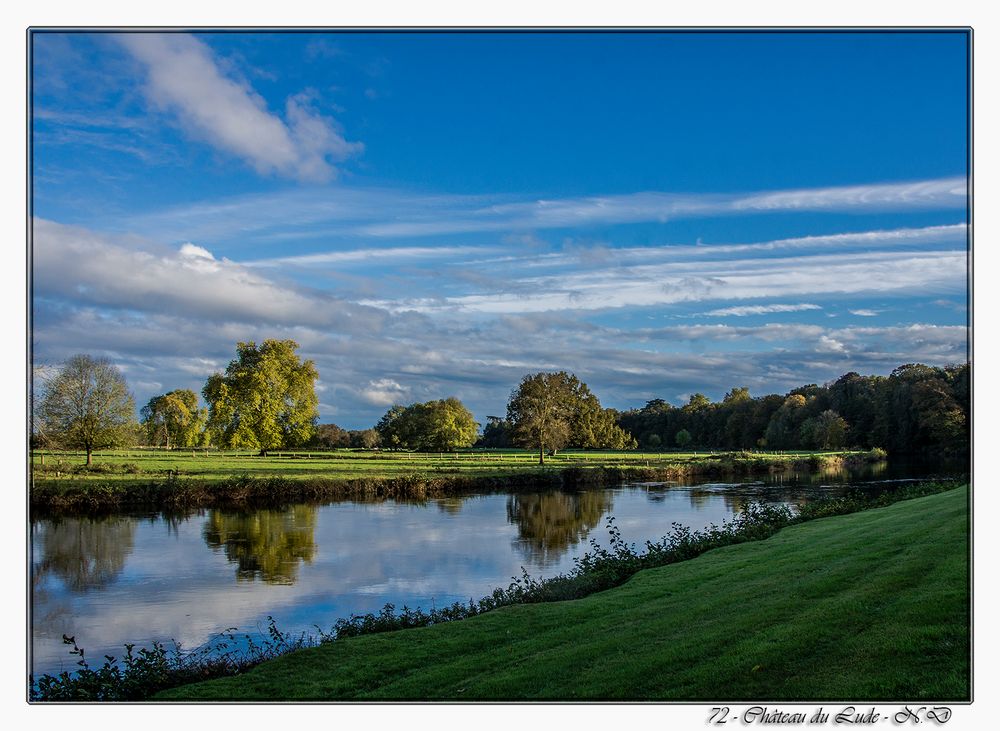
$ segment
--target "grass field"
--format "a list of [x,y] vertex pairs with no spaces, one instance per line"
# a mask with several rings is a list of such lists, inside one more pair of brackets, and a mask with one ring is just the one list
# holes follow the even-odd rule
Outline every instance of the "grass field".
[[271,660],[243,675],[172,689],[156,697],[162,700],[677,700],[710,701],[771,700],[962,701],[970,696],[968,487],[873,510],[812,521],[783,530],[767,540],[714,550],[693,560],[640,572],[623,586],[574,601],[508,607],[460,622],[342,640]]
[[[173,475],[178,478],[216,481],[239,475],[304,480],[316,478],[343,480],[374,477],[387,479],[412,475],[509,476],[524,472],[561,471],[569,467],[604,466],[656,467],[694,465],[720,459],[724,452],[633,452],[565,451],[546,458],[544,467],[539,465],[537,453],[521,450],[473,450],[451,453],[429,453],[341,450],[320,452],[300,451],[273,452],[262,458],[255,452],[222,452],[218,451],[135,449],[95,452],[93,468],[84,471],[85,455],[81,452],[35,451],[32,456],[33,477],[36,482],[95,480],[125,482]],[[860,452],[761,452],[751,457],[765,463],[793,463],[812,458],[843,457],[868,454]]]

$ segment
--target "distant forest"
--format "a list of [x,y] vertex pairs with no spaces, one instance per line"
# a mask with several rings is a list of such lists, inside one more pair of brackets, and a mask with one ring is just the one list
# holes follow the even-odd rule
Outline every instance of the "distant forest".
[[734,388],[717,404],[700,394],[692,395],[688,404],[677,408],[659,399],[619,415],[619,425],[634,436],[641,448],[684,446],[680,442],[688,441],[691,446],[726,449],[812,449],[854,447],[881,447],[892,453],[941,452],[956,455],[968,454],[970,443],[970,365],[935,367],[909,363],[896,369],[888,376],[863,376],[853,371],[824,386],[804,385],[784,395],[750,396],[746,388]]
[[[893,454],[935,453],[962,457],[970,451],[970,365],[935,367],[910,363],[897,368],[888,376],[864,376],[852,371],[825,385],[803,385],[784,395],[751,396],[747,388],[733,387],[719,403],[696,392],[684,406],[674,406],[661,399],[650,400],[645,406],[617,414],[617,424],[635,439],[640,449],[654,450],[679,448],[792,450],[799,449],[882,448]],[[477,447],[508,446],[508,425],[499,417],[490,417]]]

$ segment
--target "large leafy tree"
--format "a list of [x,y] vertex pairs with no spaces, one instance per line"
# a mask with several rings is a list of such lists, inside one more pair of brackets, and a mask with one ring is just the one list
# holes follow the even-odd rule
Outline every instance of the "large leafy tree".
[[566,446],[606,449],[633,449],[637,446],[634,438],[617,424],[618,413],[613,410],[602,408],[598,399],[575,375],[564,372],[552,373],[539,373],[526,376],[509,400],[507,417],[515,441],[523,446],[539,449],[539,462],[543,465],[545,450],[555,451]]
[[471,413],[457,397],[421,403],[416,403],[406,407],[395,405],[381,418],[375,429],[380,434],[382,445],[424,451],[452,451],[458,448],[471,446],[476,440],[479,426]]
[[207,420],[207,410],[198,406],[198,397],[193,391],[186,389],[178,389],[152,398],[141,410],[142,423],[145,428],[147,441],[152,445],[164,445],[169,449],[175,447],[191,447],[200,445],[204,438],[204,426]]
[[217,373],[209,377],[202,393],[208,405],[208,429],[213,442],[221,447],[258,449],[265,454],[267,450],[306,444],[313,436],[318,415],[318,400],[315,394],[316,368],[311,360],[301,361],[296,352],[298,345],[294,341],[267,339],[258,347],[254,341],[237,343],[237,358],[230,362],[224,374]]
[[511,424],[514,441],[524,447],[538,449],[539,464],[544,464],[545,449],[560,449],[568,443],[572,432],[572,420],[574,416],[575,396],[569,376],[565,372],[551,373],[544,372],[525,376],[508,401],[507,418]]
[[471,446],[477,439],[479,425],[472,414],[459,399],[451,397],[445,399],[428,402],[423,405],[425,424],[422,448],[431,451],[453,451],[454,449]]
[[123,374],[110,361],[81,354],[72,357],[51,377],[42,382],[43,393],[38,409],[41,427],[47,439],[60,447],[86,450],[86,464],[91,465],[93,450],[128,444],[135,436],[135,404]]

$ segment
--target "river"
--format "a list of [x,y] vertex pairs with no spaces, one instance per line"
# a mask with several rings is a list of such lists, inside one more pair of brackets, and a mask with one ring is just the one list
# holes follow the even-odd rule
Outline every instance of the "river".
[[74,636],[94,666],[106,655],[120,656],[124,642],[148,647],[155,640],[189,649],[201,646],[229,627],[248,634],[265,629],[268,615],[286,632],[329,630],[338,618],[377,610],[387,603],[427,609],[480,598],[525,571],[536,578],[567,572],[592,541],[607,545],[606,520],[612,515],[625,540],[639,544],[665,536],[675,522],[698,529],[733,517],[745,499],[795,506],[820,496],[842,493],[851,484],[880,488],[927,474],[927,468],[882,463],[862,470],[776,476],[761,480],[624,485],[575,493],[545,492],[470,495],[419,502],[342,502],[243,512],[209,509],[174,516],[158,513],[36,520],[31,523],[31,632],[32,670],[36,675],[76,669],[76,657],[70,656],[62,635]]

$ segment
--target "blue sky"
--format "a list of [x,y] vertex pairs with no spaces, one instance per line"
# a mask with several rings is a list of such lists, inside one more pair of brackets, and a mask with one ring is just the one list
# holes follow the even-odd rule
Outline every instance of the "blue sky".
[[953,363],[966,360],[967,39],[964,33],[243,33],[204,34],[36,34],[32,36],[33,170],[33,343],[36,362],[55,363],[78,351],[107,356],[123,369],[140,405],[163,390],[200,387],[234,356],[236,341],[291,337],[318,366],[321,418],[352,429],[370,426],[391,405],[457,395],[479,418],[502,413],[511,390],[525,373],[565,368],[587,381],[606,406],[627,409],[657,397],[679,404],[697,390],[719,399],[731,386],[748,386],[755,396],[826,381],[852,370],[885,374],[904,362]]

